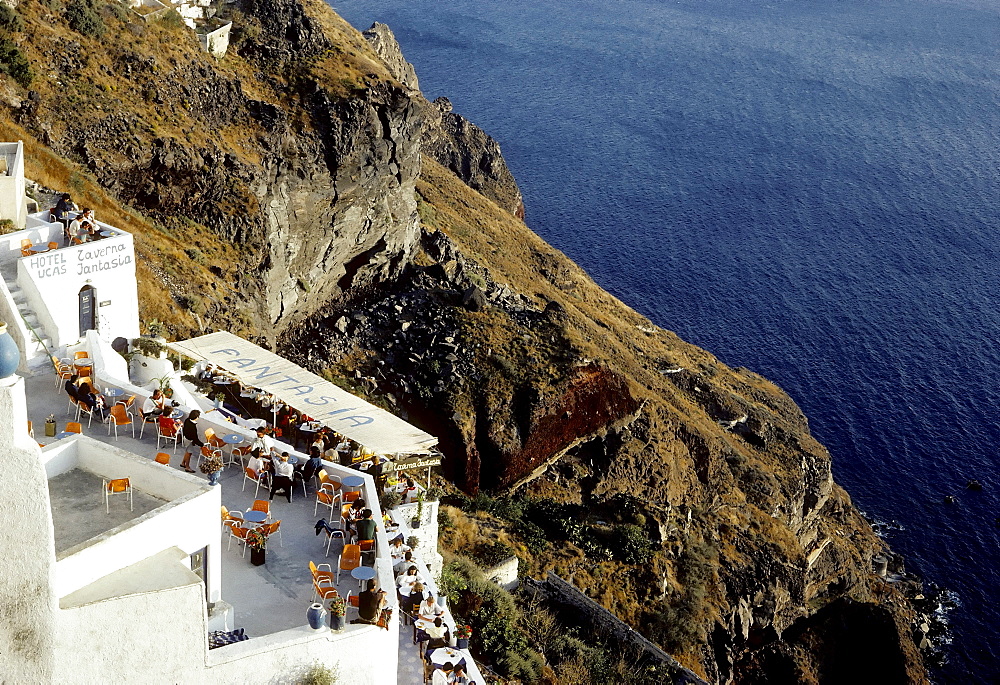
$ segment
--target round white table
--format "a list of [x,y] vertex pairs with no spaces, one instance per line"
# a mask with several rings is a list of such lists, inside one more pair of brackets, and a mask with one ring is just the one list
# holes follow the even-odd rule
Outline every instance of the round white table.
[[28,251],[34,254],[39,254],[50,251],[50,248],[45,244],[41,244],[37,245],[33,245]]
[[442,647],[434,650],[431,654],[431,662],[438,668],[442,667],[445,663],[450,662],[454,665],[465,664],[465,657],[463,652],[450,647]]

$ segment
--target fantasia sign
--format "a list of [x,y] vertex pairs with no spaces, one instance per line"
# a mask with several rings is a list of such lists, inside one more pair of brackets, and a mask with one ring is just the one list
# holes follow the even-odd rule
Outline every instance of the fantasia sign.
[[377,454],[427,454],[436,443],[436,439],[392,414],[350,393],[277,355],[227,332],[218,332],[188,340],[169,344],[170,348],[187,356],[205,360],[230,372],[246,385],[265,391],[334,430],[347,436]]

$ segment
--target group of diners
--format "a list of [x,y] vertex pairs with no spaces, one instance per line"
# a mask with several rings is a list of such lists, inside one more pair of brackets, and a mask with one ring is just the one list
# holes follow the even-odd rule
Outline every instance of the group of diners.
[[102,422],[107,420],[106,398],[101,394],[95,391],[91,385],[88,377],[81,378],[78,374],[73,374],[64,382],[64,389],[71,399],[83,406],[94,415],[98,416]]
[[279,453],[264,427],[258,427],[256,431],[256,436],[249,448],[249,458],[246,468],[252,470],[256,478],[265,473],[270,483],[270,500],[274,499],[275,494],[283,492],[290,504],[293,487],[296,482],[308,483],[315,477],[322,467],[322,458],[315,446],[309,449],[309,458],[304,462],[284,451]]

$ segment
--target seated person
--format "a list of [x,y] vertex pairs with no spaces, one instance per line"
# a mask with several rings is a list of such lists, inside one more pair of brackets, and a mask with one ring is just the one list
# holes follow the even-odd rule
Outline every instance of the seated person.
[[421,602],[417,611],[419,617],[425,620],[432,621],[444,614],[444,609],[437,604],[433,595],[428,591],[426,598]]
[[439,616],[433,620],[433,624],[423,629],[429,638],[427,648],[428,652],[432,650],[447,646],[450,640],[449,629],[443,622],[442,618]]
[[407,569],[414,564],[414,561],[412,551],[407,550],[403,555],[403,558],[399,561],[394,563],[394,572],[398,574]]
[[372,624],[377,623],[381,610],[385,607],[386,603],[385,592],[377,589],[376,580],[369,580],[367,590],[359,594],[359,618],[351,621],[351,623],[361,623]]
[[144,418],[161,415],[164,411],[166,399],[162,394],[159,388],[153,390],[151,396],[144,401],[141,408],[141,412]]
[[416,565],[410,565],[405,573],[401,574],[397,580],[397,584],[400,590],[401,594],[408,594],[413,591],[415,585],[421,582],[422,578],[419,573]]
[[356,542],[375,540],[376,524],[373,518],[373,512],[367,508],[362,511],[360,519],[355,523],[356,537]]
[[405,553],[411,551],[411,548],[404,543],[402,535],[398,535],[390,541],[390,554],[393,560],[394,565],[403,560]]
[[74,374],[64,383],[64,388],[68,395],[75,401],[79,401],[78,393],[79,389],[77,386],[78,375]]
[[469,685],[469,679],[464,665],[458,664],[454,669],[451,681],[452,685]]
[[255,449],[251,451],[251,456],[247,463],[247,467],[251,469],[258,474],[270,471],[271,465],[270,459],[264,459],[260,450]]
[[273,501],[274,496],[278,490],[284,490],[287,497],[287,501],[291,503],[291,497],[294,471],[294,467],[289,461],[289,455],[285,451],[278,460],[272,463],[274,474],[269,499]]
[[182,428],[182,422],[178,419],[171,418],[170,416],[161,414],[158,418],[158,423],[160,431],[163,435],[173,436]]
[[104,398],[93,391],[91,387],[88,383],[84,382],[79,387],[77,391],[77,398],[80,403],[84,404],[89,411],[95,412],[100,416],[103,421],[106,417],[106,411],[104,405]]
[[75,237],[79,239],[83,243],[93,240],[94,233],[93,226],[89,221],[84,220],[79,222],[80,225],[76,232]]
[[454,667],[452,662],[448,661],[439,669],[435,669],[432,675],[431,685],[450,685]]
[[206,380],[211,381],[215,375],[215,371],[213,366],[209,363],[198,377],[202,380]]

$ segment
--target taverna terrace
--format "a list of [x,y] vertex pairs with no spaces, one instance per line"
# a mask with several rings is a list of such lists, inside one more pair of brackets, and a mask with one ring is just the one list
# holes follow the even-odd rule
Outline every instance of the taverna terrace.
[[[417,477],[439,459],[433,437],[283,359],[225,332],[168,344],[140,336],[133,237],[126,230],[97,221],[100,240],[64,245],[64,225],[25,197],[23,146],[4,142],[0,154],[0,219],[9,219],[17,230],[0,236],[0,315],[10,337],[0,334],[0,351],[17,346],[17,368],[4,369],[0,353],[0,449],[6,466],[0,489],[5,515],[0,540],[4,570],[0,584],[0,671],[9,682],[106,683],[110,682],[243,683],[296,682],[322,666],[333,668],[351,685],[425,682],[434,665],[425,663],[397,602],[390,539],[409,535],[417,505],[403,504],[387,514],[397,525],[385,524],[375,472],[392,475],[410,468]],[[353,449],[327,452],[322,467],[338,498],[334,505],[319,499],[316,478],[295,482],[290,503],[279,493],[263,516],[253,511],[256,500],[268,500],[268,491],[248,476],[242,451],[254,440],[257,425],[272,424],[285,404],[313,418],[302,435],[321,424],[338,433]],[[157,422],[144,422],[139,408],[155,389],[168,385],[173,393],[167,409],[180,418],[199,408],[202,439],[214,434],[225,463],[216,487],[201,473],[178,468],[186,447],[160,435]],[[387,591],[386,626],[352,622],[359,610],[348,601],[344,628],[311,627],[306,616],[317,595],[311,563],[330,564],[331,580],[317,583],[328,599],[356,597],[368,577]],[[374,548],[352,563],[344,551],[351,541],[314,530],[321,516],[340,528],[340,505],[354,496],[365,499],[377,522]],[[415,558],[431,592],[441,563],[437,550],[437,502],[424,502]],[[123,403],[110,424],[70,403],[64,384],[72,373],[88,377],[110,406]],[[263,565],[250,563],[255,554],[233,528],[270,530]],[[434,654],[434,662],[465,660],[471,682],[486,683],[466,649]],[[226,398],[205,395],[206,384],[189,382],[210,364],[217,370],[209,383]],[[304,463],[306,449],[278,438],[275,447]],[[245,515],[243,523],[223,525],[222,508]],[[179,371],[162,347],[168,347],[192,367]],[[455,625],[446,609],[445,623]]]

